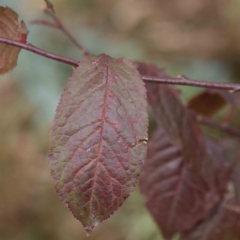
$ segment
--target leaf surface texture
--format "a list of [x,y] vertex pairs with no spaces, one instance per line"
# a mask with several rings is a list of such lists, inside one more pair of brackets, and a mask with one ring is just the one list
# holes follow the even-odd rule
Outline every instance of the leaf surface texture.
[[141,139],[147,139],[148,119],[146,97],[146,92],[144,84],[134,65],[128,59],[115,59],[103,54],[99,56],[90,56],[80,63],[69,80],[58,105],[51,133],[50,148],[50,165],[52,177],[55,187],[62,201],[66,203],[75,217],[81,221],[88,233],[103,220],[108,218],[116,209],[120,207],[133,190],[139,176],[146,153],[147,145]]

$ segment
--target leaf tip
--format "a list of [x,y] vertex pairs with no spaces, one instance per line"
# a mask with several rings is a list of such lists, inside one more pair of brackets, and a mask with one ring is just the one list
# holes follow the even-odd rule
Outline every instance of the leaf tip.
[[96,227],[102,222],[98,220],[94,220],[90,226],[85,226],[84,229],[85,227],[87,237],[89,237],[95,227]]
[[48,9],[54,13],[55,13],[54,7],[52,3],[48,0],[44,0],[46,4],[47,9]]

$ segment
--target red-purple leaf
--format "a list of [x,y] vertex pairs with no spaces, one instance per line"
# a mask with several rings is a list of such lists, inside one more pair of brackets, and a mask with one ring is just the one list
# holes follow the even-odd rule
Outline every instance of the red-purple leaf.
[[188,102],[187,107],[192,110],[199,114],[209,117],[213,116],[216,113],[220,110],[226,105],[228,104],[231,106],[231,110],[228,114],[232,113],[232,109],[236,107],[239,101],[239,93],[233,94],[223,90],[209,89],[206,90],[200,93],[195,96]]
[[[240,165],[239,161],[240,157],[239,146],[239,142],[237,138],[229,138],[221,141],[227,154],[226,159],[228,163],[231,167],[229,168],[232,175],[231,177],[232,183],[231,188],[229,188],[229,191],[223,199],[221,205],[218,207],[212,210],[210,218],[198,224],[195,228],[190,231],[186,232],[182,234],[181,240],[240,240],[240,213],[239,215],[240,208],[240,189],[239,184],[240,179],[239,177]],[[224,182],[226,182],[224,175],[224,169],[226,169],[226,163],[216,169],[215,177],[217,177],[219,184],[223,186]],[[212,152],[212,155],[215,156],[215,164],[219,162],[223,158],[217,158],[216,152]],[[211,142],[207,142],[207,146],[211,151],[214,147]],[[229,196],[233,197],[229,200]],[[235,97],[234,100],[238,100]]]
[[[224,188],[229,178],[228,170],[220,171],[223,166],[220,162],[213,173],[219,176],[215,178],[216,186],[209,186],[209,183],[197,172],[192,169],[186,158],[184,158],[181,146],[172,142],[164,130],[158,127],[149,142],[148,155],[141,177],[140,185],[142,193],[147,197],[147,201],[146,205],[149,210],[162,231],[166,239],[171,239],[175,233],[189,230],[196,225],[196,223],[208,217],[209,211],[220,199],[221,188]],[[218,161],[221,161],[222,156],[213,151],[216,155]],[[219,186],[219,195],[218,193],[216,187]]]
[[[220,94],[220,91],[206,90],[208,91],[201,92],[200,94],[196,95],[192,98],[190,100],[187,105],[188,108],[194,111],[199,114],[209,117],[210,117],[213,115],[225,106],[227,102],[226,101],[224,97]],[[229,92],[228,94],[231,96]]]
[[166,132],[171,140],[176,144],[181,145],[186,161],[191,163],[195,168],[199,168],[198,164],[203,161],[203,157],[205,153],[202,146],[202,141],[203,137],[193,117],[183,105],[178,97],[178,92],[174,88],[163,85],[157,84],[146,84],[148,95],[148,100],[152,110],[152,112],[158,125],[162,127]]
[[149,76],[154,77],[160,76],[163,77],[167,77],[167,75],[164,68],[158,68],[156,65],[148,63],[143,62],[139,62],[138,61],[134,62],[137,68],[141,75]]
[[234,199],[235,205],[237,205],[240,210],[240,152],[239,148],[240,142],[238,138],[230,138],[228,139],[224,139],[223,142],[228,154],[228,158],[231,163],[234,167],[234,170],[232,174],[233,192]]
[[239,207],[240,209],[240,153],[238,152],[234,152],[236,153],[236,157],[238,157],[238,161],[236,163],[232,178],[234,189],[234,195],[236,203]]
[[227,209],[231,206],[228,207],[225,202],[222,205],[213,212],[211,218],[210,218],[197,226],[196,228],[189,232],[185,233],[181,236],[181,240],[239,240],[240,238],[240,216],[239,212],[233,210]]
[[146,145],[143,139],[147,140],[148,122],[146,96],[144,84],[139,74],[131,62],[126,59],[115,59],[103,54],[99,56],[89,56],[76,68],[63,93],[57,110],[51,134],[50,147],[50,165],[53,182],[60,197],[68,206],[75,217],[81,221],[88,233],[103,220],[108,218],[114,211],[120,207],[133,190],[138,178],[146,153]]
[[219,198],[222,198],[225,193],[226,193],[227,189],[227,185],[231,179],[231,177],[233,170],[234,165],[232,161],[229,161],[227,152],[225,146],[221,145],[223,144],[219,142],[218,141],[211,138],[206,138],[205,136],[204,142],[205,148],[207,152],[205,158],[208,160],[202,164],[204,165],[201,166],[203,170],[198,172],[207,180],[209,187],[213,190],[211,191],[215,191]]
[[[146,85],[147,89],[148,97],[148,101],[151,107],[154,117],[156,121],[166,132],[172,141],[177,144],[181,142],[183,149],[183,154],[186,154],[186,158],[188,162],[197,163],[197,159],[201,158],[202,154],[205,154],[201,150],[194,147],[201,144],[202,136],[199,129],[196,124],[193,124],[194,120],[187,110],[183,105],[178,97],[179,93],[176,89],[172,87],[168,87],[167,85],[147,83]],[[143,63],[136,63],[140,74],[154,77],[157,76],[168,77],[163,69],[158,69],[155,65]]]
[[[142,173],[140,185],[142,193],[147,197],[147,207],[160,227],[166,239],[171,239],[174,234],[188,230],[195,226],[198,222],[203,220],[208,217],[210,211],[222,198],[230,178],[230,168],[226,163],[225,154],[222,147],[215,140],[206,139],[202,134],[195,119],[183,105],[178,97],[178,93],[174,88],[158,84],[147,84],[148,98],[154,116],[157,123],[157,129],[151,138],[149,144],[147,160]],[[155,76],[158,74],[165,74],[151,67],[148,75]],[[144,68],[141,65],[141,73]]]

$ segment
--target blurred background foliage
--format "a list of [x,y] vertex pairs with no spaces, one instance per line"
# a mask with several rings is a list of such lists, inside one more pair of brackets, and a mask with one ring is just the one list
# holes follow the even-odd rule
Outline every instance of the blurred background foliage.
[[[57,14],[64,24],[88,50],[94,54],[106,53],[114,57],[125,57],[135,60],[151,62],[165,68],[170,75],[175,76],[181,74],[197,79],[205,79],[213,81],[231,81],[238,82],[240,78],[240,0],[104,0],[52,0]],[[21,51],[17,67],[12,72],[0,77],[0,204],[0,240],[65,240],[86,239],[84,230],[80,223],[74,219],[68,210],[60,201],[51,183],[47,158],[49,130],[60,95],[72,70],[69,66],[33,54],[25,51]],[[88,239],[131,240],[162,240],[161,236],[154,222],[144,206],[144,200],[137,189],[121,208],[108,220],[98,227]],[[0,6],[8,6],[15,10],[26,23],[30,32],[28,39],[30,43],[49,51],[80,60],[84,57],[61,32],[45,27],[36,26],[28,24],[30,20],[39,19],[47,19],[40,9],[45,6],[44,0],[0,0]],[[183,100],[186,101],[202,89],[181,87]],[[239,115],[234,118],[239,128]]]

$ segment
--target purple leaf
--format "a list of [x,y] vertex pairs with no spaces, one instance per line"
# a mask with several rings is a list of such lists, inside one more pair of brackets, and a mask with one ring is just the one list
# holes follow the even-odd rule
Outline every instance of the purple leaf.
[[[219,182],[216,176],[216,185],[209,186],[209,183],[198,173],[192,169],[190,164],[187,163],[187,159],[183,155],[182,148],[171,141],[167,134],[163,129],[158,127],[149,142],[148,155],[141,177],[140,185],[142,193],[146,196],[147,200],[146,205],[150,212],[161,229],[166,239],[171,239],[175,233],[189,230],[195,226],[199,221],[208,217],[210,209],[218,203],[220,199],[220,188],[225,188],[228,180],[228,175],[225,170],[225,181],[223,182],[222,174],[219,178]],[[220,169],[220,163],[218,168],[215,169]],[[218,185],[219,189],[216,189]]]
[[152,110],[152,112],[158,125],[165,130],[170,139],[174,143],[178,145],[180,144],[183,151],[183,155],[185,156],[185,160],[198,170],[199,168],[198,164],[202,164],[206,150],[204,148],[203,137],[198,126],[195,121],[193,117],[183,105],[178,97],[178,92],[174,88],[163,85],[157,84],[146,84],[148,93],[148,100]]
[[50,166],[53,183],[62,201],[66,203],[76,218],[82,222],[88,234],[91,233],[92,229],[118,209],[133,190],[139,176],[146,153],[146,148],[148,121],[146,97],[146,90],[139,74],[132,63],[126,59],[115,59],[103,54],[99,56],[89,56],[76,68],[67,85],[60,99],[52,129],[50,143]]
[[[182,240],[239,240],[240,238],[240,216],[239,212],[238,212],[233,209],[229,209],[231,205],[227,206],[225,202],[218,207],[218,208],[213,211],[212,215],[208,220],[201,223],[194,229],[192,231],[182,234],[181,239]],[[230,204],[233,204],[232,200]]]
[[195,112],[195,113],[203,115],[209,117],[213,116],[215,114],[228,104],[231,106],[231,111],[227,114],[231,114],[227,117],[229,118],[231,116],[233,109],[237,107],[238,103],[239,103],[240,95],[238,92],[235,94],[229,93],[228,91],[213,89],[208,89],[191,98],[187,104],[187,107]]
[[[179,93],[174,88],[159,84],[147,84],[148,98],[153,114],[157,123],[157,129],[151,138],[149,143],[147,159],[142,174],[140,184],[141,191],[146,197],[147,203],[147,207],[162,231],[165,239],[171,239],[175,233],[181,232],[192,229],[198,222],[208,218],[211,210],[214,207],[220,202],[226,189],[230,176],[230,169],[226,162],[225,153],[222,146],[212,139],[206,139],[202,134],[195,119],[183,105],[178,97]],[[149,71],[148,75],[153,76],[165,74],[163,71],[158,71],[152,67],[148,68],[155,71]],[[143,70],[142,65],[140,70]]]

